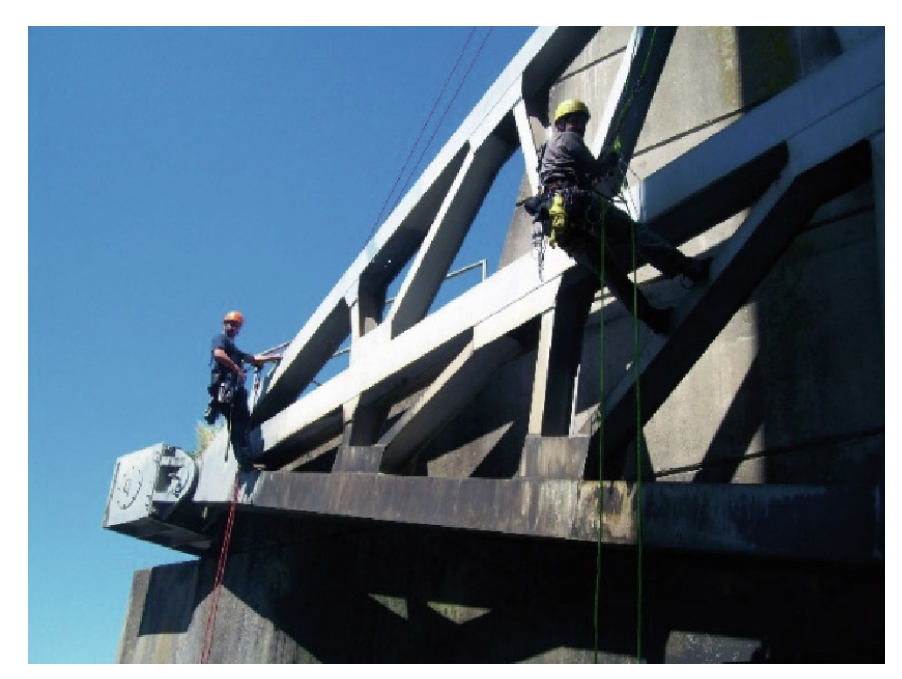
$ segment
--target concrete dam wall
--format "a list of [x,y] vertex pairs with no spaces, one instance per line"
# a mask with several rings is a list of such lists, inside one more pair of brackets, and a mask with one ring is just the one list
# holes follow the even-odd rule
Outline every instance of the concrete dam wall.
[[[103,527],[180,550],[192,560],[135,572],[117,659],[120,663],[196,663],[201,659],[212,604],[216,613],[210,663],[884,662],[885,333],[884,328],[884,29],[839,27],[551,27],[537,32],[442,151],[290,345],[253,407],[254,439],[267,471],[237,473],[224,435],[197,461],[162,443],[118,460]],[[593,113],[587,140],[595,153],[618,137],[631,171],[623,193],[635,218],[651,223],[686,254],[714,256],[709,283],[689,289],[638,261],[636,277],[651,301],[675,307],[674,327],[665,338],[648,332],[605,290],[599,293],[561,249],[548,248],[539,278],[530,217],[516,203],[536,192],[537,179],[529,161],[508,224],[497,226],[504,248],[498,272],[432,315],[426,311],[499,167],[518,151],[530,159],[549,133],[551,111],[570,96],[585,100]],[[347,372],[300,396],[325,360],[350,336],[351,358]],[[222,589],[214,586],[235,481],[239,487]],[[386,305],[386,288],[401,273],[406,277],[395,304]]]

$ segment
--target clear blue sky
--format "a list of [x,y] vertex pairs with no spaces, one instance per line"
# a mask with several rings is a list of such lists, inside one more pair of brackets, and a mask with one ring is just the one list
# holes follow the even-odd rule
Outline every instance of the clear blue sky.
[[[27,155],[28,499],[27,646],[30,663],[113,663],[135,570],[192,558],[100,528],[117,457],[161,441],[193,450],[196,426],[204,407],[209,343],[227,309],[241,309],[247,321],[237,344],[256,352],[293,338],[365,244],[392,186],[470,33],[470,27],[400,28],[33,28],[27,29]],[[477,28],[432,123],[440,116],[485,37],[485,45],[443,122],[426,153],[417,176],[532,33],[533,27]],[[487,258],[489,274],[495,271],[524,165],[519,152],[502,174],[479,219],[479,236],[467,241],[457,266]],[[7,522],[16,522],[14,507],[7,507]],[[66,17],[31,24],[67,23]],[[7,449],[8,460],[22,451]]]

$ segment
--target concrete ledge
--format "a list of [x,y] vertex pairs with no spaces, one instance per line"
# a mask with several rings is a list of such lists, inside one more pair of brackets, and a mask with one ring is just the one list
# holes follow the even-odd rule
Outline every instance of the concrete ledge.
[[[881,562],[883,537],[877,515],[875,489],[861,486],[818,486],[646,483],[641,487],[621,481],[604,482],[541,478],[485,479],[416,478],[364,473],[299,474],[263,472],[243,493],[241,503],[258,510],[271,510],[285,517],[297,514],[382,521],[567,540],[592,541],[599,539],[608,544],[637,545],[653,548],[734,553],[768,557],[787,557],[834,562]],[[599,522],[599,491],[601,495],[601,522]]]

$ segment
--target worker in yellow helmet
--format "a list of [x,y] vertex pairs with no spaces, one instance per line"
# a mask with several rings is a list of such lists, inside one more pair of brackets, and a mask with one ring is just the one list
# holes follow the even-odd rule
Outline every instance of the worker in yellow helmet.
[[250,416],[248,406],[248,394],[244,385],[246,375],[243,365],[249,363],[259,368],[266,363],[281,360],[282,354],[250,355],[235,347],[234,338],[239,334],[244,322],[244,316],[238,311],[230,311],[223,317],[223,332],[214,336],[211,345],[211,379],[208,389],[211,399],[205,414],[205,421],[212,425],[221,413],[228,423],[235,456],[241,470],[248,471],[252,469],[253,456],[248,435],[247,424]]
[[670,279],[681,275],[694,284],[707,278],[712,258],[691,259],[649,227],[633,221],[628,214],[615,207],[593,188],[597,181],[604,178],[618,168],[620,157],[614,150],[604,153],[596,159],[583,141],[590,115],[588,105],[577,99],[567,99],[557,106],[554,115],[554,134],[540,152],[539,177],[545,194],[551,197],[549,210],[554,245],[560,245],[576,262],[599,276],[601,267],[600,239],[602,227],[605,235],[605,281],[617,297],[653,331],[665,335],[669,330],[672,308],[655,308],[640,290],[636,290],[637,308],[633,310],[633,286],[626,269],[614,254],[613,247],[630,242],[631,230],[635,228],[636,246],[647,261]]

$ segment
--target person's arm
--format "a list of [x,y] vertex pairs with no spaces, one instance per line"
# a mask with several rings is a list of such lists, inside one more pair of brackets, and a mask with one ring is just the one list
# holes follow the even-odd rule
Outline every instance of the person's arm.
[[245,377],[245,372],[240,365],[236,364],[227,354],[224,349],[218,347],[213,349],[213,356],[216,361],[230,371],[236,373],[241,380]]
[[596,159],[583,141],[577,134],[568,135],[566,142],[568,149],[574,160],[577,172],[595,179],[602,177],[610,173],[619,164],[619,155],[614,151],[602,153],[600,158]]

